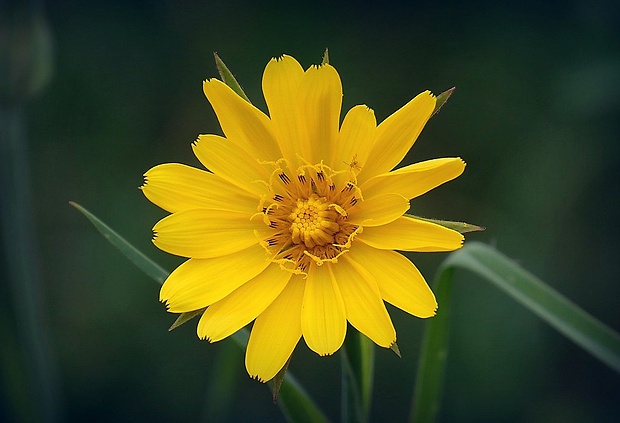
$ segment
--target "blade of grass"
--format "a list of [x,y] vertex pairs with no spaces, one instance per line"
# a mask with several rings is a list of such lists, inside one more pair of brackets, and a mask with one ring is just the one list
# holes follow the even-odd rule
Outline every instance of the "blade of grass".
[[470,242],[461,249],[451,254],[442,265],[435,280],[434,290],[441,308],[437,316],[428,322],[423,341],[413,401],[413,408],[410,421],[421,422],[435,422],[439,408],[447,354],[448,334],[448,303],[453,274],[456,267],[469,270],[489,281],[588,352],[616,371],[620,373],[620,335],[582,309],[539,279],[499,252],[484,244],[477,242]]
[[446,261],[444,266],[458,267],[467,269],[483,277],[519,302],[578,345],[616,371],[620,373],[620,335],[616,332],[589,314],[558,292],[502,254],[484,244],[477,242],[472,242],[462,249],[451,255]]
[[107,225],[86,209],[77,203],[71,201],[69,204],[81,212],[110,243],[120,250],[122,254],[147,275],[162,285],[169,273],[145,255]]
[[[299,384],[289,371],[282,385],[278,403],[287,420],[293,422],[305,422],[312,423],[327,422],[328,420],[322,412]],[[69,203],[82,213],[110,243],[120,250],[123,255],[149,276],[161,284],[165,280],[169,273],[150,259],[102,221],[83,207],[73,201]],[[249,331],[245,327],[231,336],[233,340],[244,352],[249,338]],[[192,313],[199,314],[194,312],[186,313],[190,319]]]

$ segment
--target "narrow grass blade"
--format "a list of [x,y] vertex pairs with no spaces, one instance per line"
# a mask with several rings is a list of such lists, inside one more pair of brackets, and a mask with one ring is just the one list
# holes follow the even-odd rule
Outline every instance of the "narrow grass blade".
[[450,255],[443,266],[464,268],[470,270],[486,279],[526,307],[567,337],[616,371],[620,373],[620,335],[604,324],[587,313],[575,304],[505,256],[488,246],[478,242],[470,242],[462,249]]
[[82,206],[74,202],[70,202],[70,205],[74,207],[83,214],[110,243],[120,250],[120,252],[141,270],[153,279],[161,284],[165,281],[169,273],[137,249],[112,229]]
[[445,369],[448,347],[448,338],[450,303],[454,268],[443,268],[438,273],[433,284],[433,288],[439,307],[437,315],[428,321],[422,342],[421,351],[416,379],[410,422],[423,423],[435,421],[439,410],[443,387]]
[[[282,384],[278,403],[287,419],[292,422],[306,422],[311,423],[328,421],[324,415],[295,379],[292,374],[288,373]],[[123,255],[149,276],[160,283],[164,282],[169,273],[146,256],[103,222],[83,207],[73,201],[69,203],[82,213],[96,228],[104,237],[120,250]],[[249,331],[244,328],[230,336],[241,349],[245,351],[249,337]],[[202,310],[194,312],[185,313],[180,316],[171,329],[178,326],[177,322],[181,319],[181,324],[199,314]]]
[[428,322],[423,341],[414,395],[411,421],[420,422],[432,422],[436,419],[440,402],[447,354],[448,338],[449,300],[453,274],[456,267],[469,270],[489,281],[548,323],[553,327],[614,370],[620,373],[620,335],[604,324],[587,313],[555,290],[502,254],[484,244],[477,242],[469,242],[461,249],[451,254],[442,265],[435,282],[434,289],[440,308],[437,316]]

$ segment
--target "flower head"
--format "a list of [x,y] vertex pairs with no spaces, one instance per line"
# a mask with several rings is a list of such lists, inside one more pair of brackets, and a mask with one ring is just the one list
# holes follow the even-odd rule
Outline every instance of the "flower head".
[[197,325],[198,336],[215,343],[254,321],[246,352],[246,366],[250,375],[264,382],[273,378],[288,360],[302,335],[311,350],[321,355],[333,354],[343,343],[348,323],[382,347],[392,347],[397,336],[383,301],[421,318],[433,316],[437,307],[434,296],[417,268],[404,256],[393,250],[425,252],[460,249],[464,237],[454,230],[406,215],[410,200],[460,175],[466,166],[460,158],[435,159],[391,170],[402,161],[435,109],[436,99],[428,90],[420,94],[377,126],[373,110],[361,104],[350,109],[340,125],[342,90],[339,74],[331,65],[313,66],[306,71],[289,55],[268,62],[262,84],[269,115],[262,112],[217,79],[204,81],[203,89],[218,118],[225,136],[201,135],[192,147],[206,171],[179,164],[163,164],[148,170],[142,190],[149,200],[171,213],[154,226],[154,245],[169,253],[190,258],[171,273],[161,289],[160,298],[172,313],[184,313],[207,308]]

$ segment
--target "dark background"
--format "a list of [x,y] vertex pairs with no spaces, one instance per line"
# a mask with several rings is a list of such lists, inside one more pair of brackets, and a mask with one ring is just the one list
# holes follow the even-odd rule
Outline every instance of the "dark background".
[[[619,286],[620,146],[620,14],[614,1],[526,1],[512,2],[378,2],[372,3],[211,1],[97,2],[65,1],[35,3],[22,14],[17,6],[4,6],[4,22],[21,22],[28,28],[32,10],[43,11],[44,38],[52,42],[43,83],[26,93],[4,83],[3,110],[18,110],[22,132],[19,168],[28,176],[16,192],[31,202],[33,212],[27,225],[33,237],[24,266],[32,271],[29,292],[10,269],[21,259],[11,236],[11,219],[5,219],[3,267],[1,295],[0,420],[119,421],[283,421],[265,386],[246,377],[242,352],[229,340],[211,345],[196,338],[194,321],[170,333],[166,331],[174,319],[158,301],[158,286],[117,253],[68,202],[78,201],[169,270],[182,261],[158,251],[150,242],[152,225],[166,214],[147,201],[138,190],[144,172],[158,163],[175,162],[198,165],[189,145],[199,133],[220,133],[216,118],[201,89],[203,79],[217,76],[212,54],[218,51],[256,105],[265,110],[260,87],[262,72],[269,58],[285,53],[295,56],[305,68],[319,62],[326,46],[344,85],[344,111],[361,102],[373,108],[380,122],[421,91],[458,87],[447,105],[431,120],[406,160],[410,162],[445,156],[462,156],[469,165],[462,177],[414,201],[411,212],[424,216],[466,221],[487,226],[486,232],[467,237],[492,244],[612,328],[620,329]],[[477,422],[619,421],[619,376],[492,286],[464,272],[458,272],[455,285],[442,421]],[[404,421],[409,414],[414,376],[424,322],[390,307],[403,358],[378,348],[372,421]],[[339,420],[339,357],[319,358],[301,342],[289,368],[333,420]],[[410,255],[429,280],[446,254]]]

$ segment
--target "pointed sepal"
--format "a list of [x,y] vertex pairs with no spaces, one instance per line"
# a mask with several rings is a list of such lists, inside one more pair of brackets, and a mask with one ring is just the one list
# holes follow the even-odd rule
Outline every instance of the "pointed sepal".
[[249,103],[251,102],[232,73],[222,60],[217,53],[214,53],[215,62],[222,81],[232,89],[232,90]]
[[438,95],[436,99],[436,103],[435,108],[431,116],[431,117],[438,113],[439,111],[451,96],[455,89],[455,87],[453,87]]
[[323,55],[322,61],[322,65],[330,64],[329,63],[329,55],[328,48],[326,48]]
[[472,232],[478,232],[483,231],[486,229],[485,227],[463,222],[443,220],[426,218],[421,217],[407,214],[407,216],[420,220],[429,222],[434,223],[439,225],[456,231],[462,234]]
[[394,342],[390,347],[391,350],[400,358],[402,358],[400,350],[396,342]]
[[168,330],[169,331],[171,331],[175,329],[194,318],[195,317],[202,314],[206,309],[207,308],[202,308],[204,309],[197,310],[190,312],[186,312],[179,315],[178,317]]
[[285,377],[291,358],[289,357],[282,369],[277,373],[275,377],[271,380],[272,384],[272,394],[273,402],[277,404],[279,392],[284,382]]

